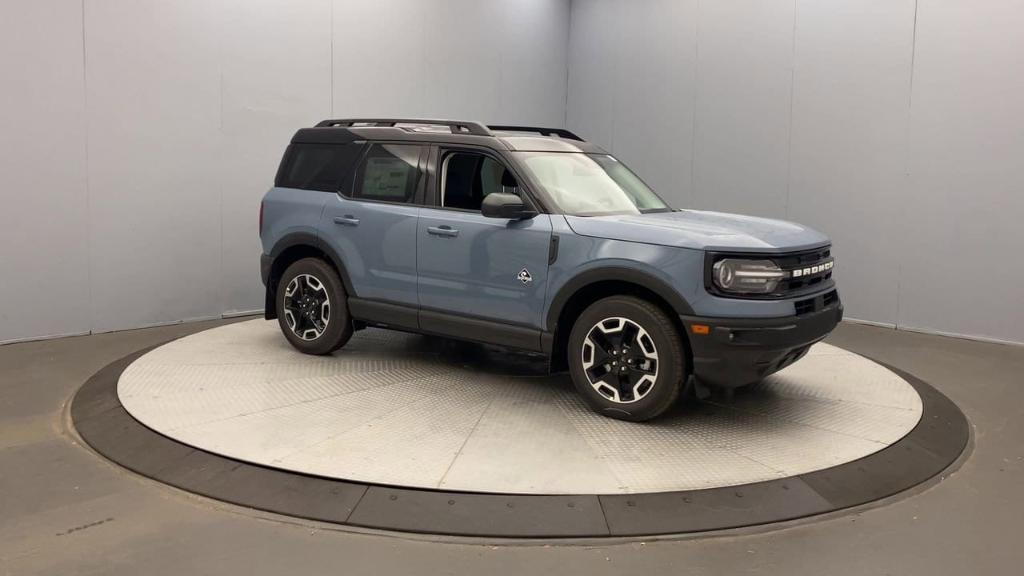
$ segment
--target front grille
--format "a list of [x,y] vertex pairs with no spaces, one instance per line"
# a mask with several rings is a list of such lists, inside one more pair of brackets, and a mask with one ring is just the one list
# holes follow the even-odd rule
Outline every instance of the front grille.
[[755,299],[778,299],[796,297],[801,294],[813,292],[826,288],[832,277],[833,270],[797,277],[786,278],[781,281],[774,292],[770,294],[734,294],[718,290],[711,279],[714,264],[718,259],[729,258],[770,259],[783,269],[787,271],[812,267],[818,264],[826,263],[831,257],[831,246],[794,253],[778,255],[735,253],[707,253],[705,265],[705,286],[710,292],[723,297]]
[[819,249],[796,253],[777,256],[773,256],[770,258],[783,268],[793,268],[810,265],[826,259],[831,256],[830,247],[825,247]]
[[[830,247],[793,255],[773,258],[776,263],[783,269],[799,268],[813,265],[826,260],[830,257]],[[790,278],[780,283],[777,293],[785,294],[797,292],[805,289],[809,289],[830,279],[832,275],[832,270],[825,273],[805,278]]]
[[795,310],[795,314],[799,316],[819,311],[824,309],[838,301],[838,293],[835,289],[822,295],[797,301],[794,304]]

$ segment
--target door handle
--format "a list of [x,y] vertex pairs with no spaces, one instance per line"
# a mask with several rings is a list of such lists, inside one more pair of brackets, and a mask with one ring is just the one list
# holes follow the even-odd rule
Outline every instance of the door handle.
[[341,217],[334,217],[333,221],[337,224],[349,226],[356,226],[359,224],[360,220],[351,215],[348,214]]
[[443,226],[429,227],[427,228],[428,234],[445,237],[454,237],[458,236],[459,232],[457,229],[454,229],[447,225],[441,225]]

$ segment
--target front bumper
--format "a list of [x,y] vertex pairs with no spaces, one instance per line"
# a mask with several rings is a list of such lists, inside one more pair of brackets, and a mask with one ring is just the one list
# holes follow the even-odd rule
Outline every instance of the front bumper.
[[[830,333],[842,318],[843,309],[839,300],[817,311],[796,316],[777,318],[715,318],[695,316],[680,316],[686,329],[693,356],[693,373],[700,382],[715,386],[733,388],[753,383],[791,364],[805,355],[811,345],[821,340]],[[700,327],[695,333],[694,325],[707,326],[707,333],[702,335]]]

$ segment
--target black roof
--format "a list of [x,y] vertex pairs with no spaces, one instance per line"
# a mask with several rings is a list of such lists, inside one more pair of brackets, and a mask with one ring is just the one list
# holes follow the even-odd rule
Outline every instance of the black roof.
[[451,120],[399,118],[382,119],[376,118],[354,118],[350,119],[330,119],[322,121],[312,128],[302,128],[292,137],[292,142],[311,143],[345,143],[360,140],[393,140],[457,144],[474,144],[516,151],[586,152],[604,153],[600,148],[587,142],[569,130],[558,128],[504,125],[487,126],[479,122]]

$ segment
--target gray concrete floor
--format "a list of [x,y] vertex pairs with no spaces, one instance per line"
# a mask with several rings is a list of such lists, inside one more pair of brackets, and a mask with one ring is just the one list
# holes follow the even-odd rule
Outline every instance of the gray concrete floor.
[[943,391],[962,407],[974,427],[974,451],[955,473],[930,487],[866,508],[771,529],[722,533],[710,537],[579,544],[484,542],[347,531],[245,509],[182,493],[122,470],[78,444],[65,419],[66,404],[81,383],[105,364],[143,347],[220,323],[207,322],[0,347],[0,574],[291,574],[314,573],[375,574],[648,574],[1017,574],[1024,563],[1024,473],[1024,348],[975,342],[854,325],[842,325],[828,341],[910,371]]

